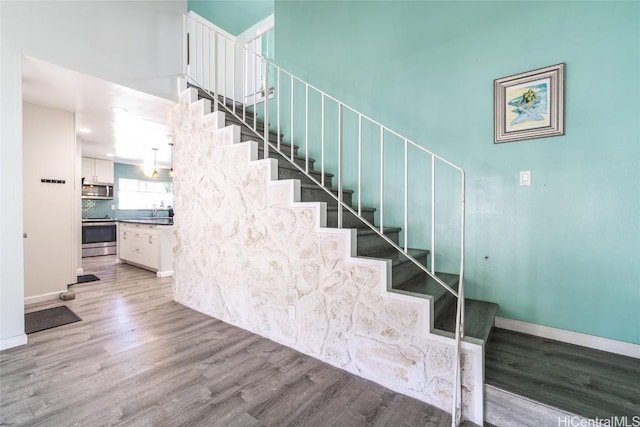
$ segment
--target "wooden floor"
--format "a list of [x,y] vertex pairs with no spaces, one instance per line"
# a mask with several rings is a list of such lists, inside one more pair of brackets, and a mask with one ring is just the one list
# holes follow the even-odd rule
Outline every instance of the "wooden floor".
[[485,373],[486,383],[508,391],[584,417],[588,419],[619,417],[627,416],[630,423],[634,416],[640,421],[640,360],[533,336],[495,328],[493,332],[487,349]]
[[93,426],[115,425],[138,426],[362,426],[366,425],[403,426],[450,426],[450,416],[445,412],[352,375],[285,347],[172,302],[171,278],[159,279],[152,273],[127,265],[116,265],[112,256],[84,259],[84,274],[95,273],[102,281],[70,286],[76,293],[76,300],[65,302],[60,301],[28,307],[27,312],[66,303],[83,321],[29,335],[28,345],[3,351],[0,355],[0,425],[47,426]]

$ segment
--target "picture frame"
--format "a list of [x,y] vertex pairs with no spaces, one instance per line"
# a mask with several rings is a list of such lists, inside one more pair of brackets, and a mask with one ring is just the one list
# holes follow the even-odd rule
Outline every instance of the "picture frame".
[[554,65],[494,80],[494,144],[564,135],[564,86],[565,62]]

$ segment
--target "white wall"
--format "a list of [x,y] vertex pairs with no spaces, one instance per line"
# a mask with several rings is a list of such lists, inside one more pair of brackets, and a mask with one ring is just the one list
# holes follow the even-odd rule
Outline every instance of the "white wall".
[[[73,113],[32,104],[23,103],[23,187],[24,231],[28,236],[24,241],[24,291],[26,303],[35,297],[56,296],[67,289],[67,285],[76,282],[75,277],[77,258],[77,216],[75,211],[77,206],[76,187],[76,139]],[[64,184],[42,183],[40,179],[65,180]]]
[[0,1],[0,142],[0,349],[25,343],[23,318],[24,278],[23,272],[22,151],[22,120],[21,61],[23,56],[31,56],[44,61],[168,99],[177,99],[177,77],[182,71],[182,14],[186,12],[186,0],[173,1],[93,1],[89,2],[61,1]]

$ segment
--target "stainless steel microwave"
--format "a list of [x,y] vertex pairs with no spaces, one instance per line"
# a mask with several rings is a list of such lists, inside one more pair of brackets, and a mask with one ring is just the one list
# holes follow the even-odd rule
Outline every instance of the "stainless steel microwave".
[[82,199],[113,199],[113,186],[104,184],[83,184],[82,187]]

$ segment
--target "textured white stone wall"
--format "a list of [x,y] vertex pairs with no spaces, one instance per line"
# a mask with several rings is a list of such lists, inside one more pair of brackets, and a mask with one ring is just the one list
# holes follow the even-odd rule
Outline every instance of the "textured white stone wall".
[[[177,173],[174,179],[175,232],[174,299],[185,305],[283,344],[397,391],[450,411],[454,360],[454,340],[429,334],[430,301],[386,292],[391,268],[387,261],[355,257],[354,231],[324,228],[326,211],[324,203],[299,203],[299,181],[277,181],[277,160],[257,160],[257,143],[239,143],[239,127],[224,127],[224,113],[203,114],[211,109],[208,101],[193,102],[196,94],[191,90],[183,93],[174,114],[175,140],[174,166]],[[465,416],[473,420],[482,413],[482,349],[465,343],[463,373]],[[288,306],[295,306],[296,320],[289,320]]]

